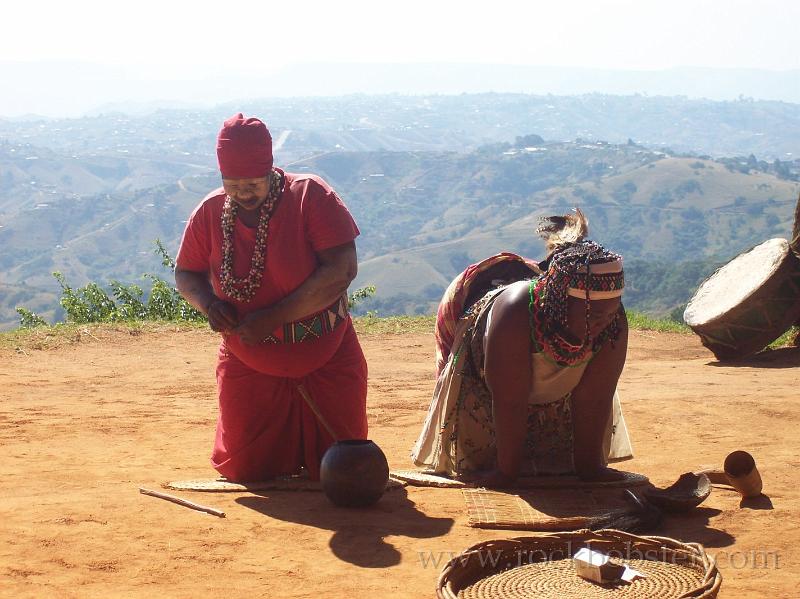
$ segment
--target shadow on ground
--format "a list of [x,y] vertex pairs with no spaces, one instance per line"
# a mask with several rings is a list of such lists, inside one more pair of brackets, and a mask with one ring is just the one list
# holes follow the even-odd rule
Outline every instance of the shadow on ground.
[[761,494],[755,497],[742,498],[740,502],[740,508],[743,508],[757,510],[773,510],[774,507],[770,498],[763,494]]
[[356,509],[340,508],[332,505],[322,493],[277,493],[261,492],[256,495],[239,498],[235,501],[243,506],[269,517],[288,522],[335,531],[328,544],[332,553],[341,560],[366,568],[381,568],[395,565],[401,562],[401,553],[383,538],[390,536],[404,536],[414,538],[431,538],[446,535],[453,526],[454,519],[430,517],[418,510],[409,498],[405,489],[390,490],[373,507]]
[[741,367],[760,368],[791,368],[800,366],[800,347],[785,347],[776,349],[768,349],[747,358],[736,360],[714,361],[708,363],[709,366],[725,368],[737,368]]
[[703,507],[699,507],[684,513],[666,515],[657,533],[660,536],[666,536],[679,539],[685,542],[695,542],[710,548],[721,548],[735,544],[735,537],[727,532],[709,526],[710,519],[722,513],[719,509]]

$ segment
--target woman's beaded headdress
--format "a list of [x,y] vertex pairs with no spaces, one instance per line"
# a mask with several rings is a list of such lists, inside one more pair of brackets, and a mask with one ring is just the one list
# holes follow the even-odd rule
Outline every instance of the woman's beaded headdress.
[[567,298],[571,296],[587,300],[608,299],[622,296],[624,286],[623,260],[620,255],[605,249],[602,245],[584,238],[588,231],[588,220],[577,207],[574,215],[542,217],[537,231],[547,242],[548,256],[539,266],[545,271],[539,285],[540,308],[546,318],[565,325],[567,318]]

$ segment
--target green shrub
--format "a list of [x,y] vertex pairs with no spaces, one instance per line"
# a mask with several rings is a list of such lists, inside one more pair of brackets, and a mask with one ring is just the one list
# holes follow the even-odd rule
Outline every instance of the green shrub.
[[17,307],[16,311],[20,316],[20,328],[33,328],[41,326],[47,326],[48,323],[41,317],[33,312],[23,307]]
[[348,295],[348,309],[352,310],[357,304],[374,295],[376,291],[376,287],[373,285],[368,285],[368,286],[360,288],[356,290]]
[[[110,293],[93,281],[83,287],[73,288],[62,273],[54,271],[53,275],[61,287],[60,305],[65,310],[65,322],[77,324],[110,322],[159,321],[206,321],[205,316],[189,304],[178,292],[175,288],[162,278],[152,274],[146,274],[142,277],[153,282],[148,299],[143,301],[144,292],[142,288],[135,284],[126,285],[114,280],[109,283]],[[20,327],[29,328],[48,324],[45,320],[24,307],[18,307],[17,311],[20,316]],[[163,266],[174,271],[175,263],[166,250],[160,240],[157,239],[155,252],[161,256]]]

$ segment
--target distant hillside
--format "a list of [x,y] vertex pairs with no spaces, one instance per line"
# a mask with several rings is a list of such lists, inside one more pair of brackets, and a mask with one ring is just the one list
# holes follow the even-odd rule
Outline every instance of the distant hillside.
[[[747,160],[722,161],[665,155],[633,145],[571,143],[515,147],[491,146],[469,155],[431,155],[384,153],[330,155],[312,160],[307,169],[324,174],[340,188],[348,190],[348,202],[358,217],[363,233],[359,246],[362,260],[357,285],[376,284],[377,296],[362,307],[385,313],[428,313],[434,308],[448,282],[467,265],[500,251],[512,251],[531,257],[541,257],[542,245],[534,233],[539,216],[565,212],[577,204],[589,215],[591,235],[638,262],[641,273],[659,272],[670,279],[669,291],[652,275],[647,286],[631,280],[631,306],[663,315],[688,300],[696,285],[722,262],[769,237],[789,235],[799,183],[779,176],[769,164],[748,164]],[[680,278],[668,271],[677,268],[684,273]]]
[[183,163],[176,163],[163,159],[123,158],[101,155],[65,155],[46,148],[23,144],[14,144],[0,140],[0,223],[23,210],[52,208],[57,206],[63,201],[106,195],[113,196],[139,192],[165,184],[173,184],[187,175],[207,172],[211,169]]
[[[634,144],[547,143],[537,136],[526,136],[514,143],[485,146],[472,153],[395,152],[329,153],[294,165],[296,170],[317,172],[330,181],[346,200],[364,232],[359,239],[360,271],[356,286],[375,284],[378,294],[362,307],[384,313],[430,313],[452,277],[467,265],[500,251],[513,251],[536,259],[543,249],[533,232],[540,215],[564,212],[579,204],[589,216],[591,236],[624,253],[631,260],[629,304],[661,315],[684,303],[697,283],[722,261],[769,237],[788,235],[799,185],[791,168],[743,160],[715,160],[665,155]],[[53,295],[59,289],[49,273],[59,269],[75,284],[107,280],[135,281],[141,273],[161,271],[151,241],[160,237],[174,253],[187,216],[202,195],[217,183],[214,174],[183,177],[179,183],[120,193],[61,199],[58,204],[23,209],[8,217],[0,231],[0,243],[5,249],[0,259],[0,268],[10,292],[4,299],[4,321],[14,322],[13,306],[21,304],[55,318]]]
[[564,141],[578,139],[624,143],[629,139],[651,148],[668,147],[675,151],[720,156],[754,155],[760,160],[792,160],[800,156],[800,104],[743,98],[733,101],[716,101],[675,96],[590,94],[573,96],[486,93],[451,95],[357,95],[323,98],[271,98],[230,103],[207,109],[162,109],[148,114],[130,115],[114,112],[72,119],[0,119],[0,138],[47,148],[69,155],[152,159],[214,167],[214,137],[223,119],[238,111],[259,115],[268,122],[276,138],[284,131],[292,131],[276,154],[281,165],[324,151],[362,151],[383,150],[406,151],[473,151],[481,145],[511,141],[518,135],[535,132],[549,140]]
[[[788,236],[800,173],[800,106],[768,102],[690,102],[685,99],[593,96],[565,98],[490,94],[452,97],[360,97],[314,100],[272,100],[241,107],[247,112],[268,116],[273,128],[277,163],[297,172],[316,172],[332,182],[361,225],[359,286],[375,283],[378,295],[362,306],[385,314],[431,312],[450,279],[469,264],[504,249],[539,258],[543,249],[533,233],[539,215],[562,213],[579,204],[590,217],[592,236],[625,254],[629,268],[629,306],[664,315],[685,302],[699,281],[720,263],[768,237]],[[174,254],[187,216],[200,199],[219,182],[214,155],[214,134],[219,122],[233,110],[230,106],[206,111],[160,111],[148,116],[109,115],[82,119],[0,121],[0,327],[8,328],[19,322],[13,308],[22,304],[50,319],[59,318],[58,287],[50,272],[62,271],[72,285],[115,280],[141,283],[142,272],[163,272],[152,241],[159,237]],[[664,143],[645,146],[632,131],[656,131],[661,126]],[[716,147],[738,147],[730,157],[712,157],[704,139]],[[675,148],[700,144],[701,153],[678,153]],[[585,133],[573,141],[557,141],[570,130]],[[769,153],[740,153],[745,148],[768,148]],[[601,131],[614,132],[609,140],[596,139]],[[788,158],[774,148],[792,148]]]

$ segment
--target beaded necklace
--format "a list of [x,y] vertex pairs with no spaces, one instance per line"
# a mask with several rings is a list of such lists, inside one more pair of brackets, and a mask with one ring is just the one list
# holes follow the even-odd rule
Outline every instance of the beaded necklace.
[[[553,322],[547,327],[543,321],[541,308],[544,297],[546,279],[542,277],[537,280],[532,280],[529,285],[529,318],[532,340],[536,351],[541,352],[557,364],[561,366],[573,367],[581,364],[592,356],[596,343],[591,343],[588,334],[588,321],[587,325],[587,334],[581,344],[573,344],[566,340],[555,328]],[[587,321],[588,319],[588,306],[587,308]]]
[[284,176],[274,169],[269,176],[269,188],[266,200],[261,204],[254,249],[251,259],[251,267],[246,277],[242,278],[235,277],[233,273],[233,237],[238,205],[230,196],[226,196],[222,213],[221,221],[223,237],[222,248],[222,262],[220,276],[220,282],[223,292],[229,297],[242,302],[250,302],[261,285],[265,263],[269,223],[283,188]]
[[541,352],[546,357],[558,365],[564,367],[572,367],[577,366],[592,358],[607,341],[616,342],[620,332],[619,326],[620,311],[616,314],[609,325],[593,339],[589,335],[590,302],[586,301],[586,334],[581,345],[573,344],[563,338],[553,323],[548,324],[544,322],[547,316],[541,308],[546,300],[546,283],[544,276],[530,281],[529,286],[529,321],[532,341],[536,352]]

